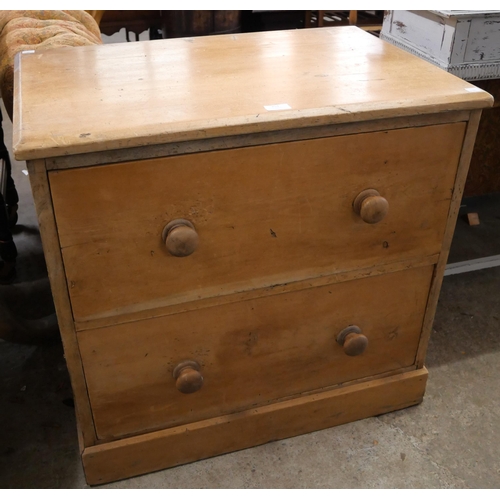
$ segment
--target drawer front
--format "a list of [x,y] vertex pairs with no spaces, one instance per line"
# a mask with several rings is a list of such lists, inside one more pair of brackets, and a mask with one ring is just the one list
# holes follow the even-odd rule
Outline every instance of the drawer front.
[[[251,408],[294,395],[407,367],[414,363],[434,266],[405,271],[213,307],[97,329],[79,332],[78,337],[97,434],[102,439],[169,427]],[[363,354],[349,357],[337,340],[337,334],[350,325],[356,325],[369,342]],[[202,375],[203,383],[200,389],[188,394],[180,392],[173,374],[176,367],[185,361],[195,361],[199,367],[190,371],[196,376],[189,383],[188,390],[196,389]]]
[[[410,258],[437,254],[440,250],[465,128],[464,122],[220,151],[112,165],[50,172],[50,184],[75,321],[82,321],[315,277],[321,275]],[[164,228],[171,220],[186,219],[195,227],[186,231],[198,237],[198,247],[190,256],[180,257],[170,254],[161,238]],[[353,211],[353,202],[359,193],[374,188],[388,203],[388,214],[378,223],[366,223]]]

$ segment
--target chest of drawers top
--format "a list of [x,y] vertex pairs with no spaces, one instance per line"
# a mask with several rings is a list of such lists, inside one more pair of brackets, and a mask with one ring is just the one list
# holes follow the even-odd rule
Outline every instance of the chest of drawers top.
[[56,49],[19,54],[15,78],[14,149],[16,158],[22,160],[53,157],[204,139],[431,113],[453,110],[476,109],[492,105],[488,94],[355,27],[240,34]]

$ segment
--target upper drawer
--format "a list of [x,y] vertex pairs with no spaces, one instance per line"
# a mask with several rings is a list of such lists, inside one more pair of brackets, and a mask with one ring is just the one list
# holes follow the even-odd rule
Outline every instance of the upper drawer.
[[[75,320],[84,320],[314,277],[320,275],[409,258],[437,254],[440,250],[465,129],[464,122],[260,146],[93,167],[49,172],[50,184],[56,219]],[[189,257],[176,257],[169,254],[162,240],[162,232],[166,224],[176,218],[192,221],[199,238],[199,247]],[[369,188],[376,189],[388,202],[388,214],[380,223],[368,224],[353,212],[353,201],[359,193]]]

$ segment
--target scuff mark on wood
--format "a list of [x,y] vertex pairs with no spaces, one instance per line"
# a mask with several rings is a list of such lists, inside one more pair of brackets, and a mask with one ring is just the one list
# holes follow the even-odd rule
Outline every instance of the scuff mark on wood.
[[397,28],[395,28],[403,34],[406,33],[406,26],[403,22],[399,21],[394,21],[393,25],[394,24],[395,24]]

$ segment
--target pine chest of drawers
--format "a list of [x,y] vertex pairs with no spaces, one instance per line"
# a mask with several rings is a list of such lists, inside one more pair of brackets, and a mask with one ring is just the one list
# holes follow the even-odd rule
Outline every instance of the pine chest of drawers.
[[99,484],[407,407],[422,401],[426,382],[425,353],[481,109],[492,104],[489,94],[354,27],[243,34],[49,50],[20,54],[16,70],[15,157],[27,160],[51,284],[75,398],[83,463],[89,484]]

